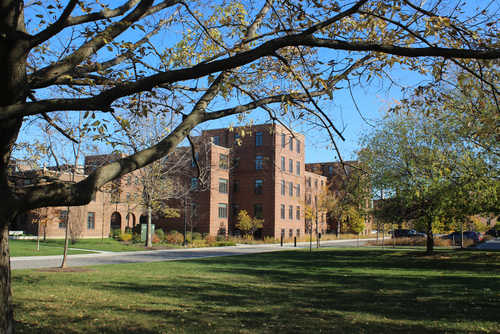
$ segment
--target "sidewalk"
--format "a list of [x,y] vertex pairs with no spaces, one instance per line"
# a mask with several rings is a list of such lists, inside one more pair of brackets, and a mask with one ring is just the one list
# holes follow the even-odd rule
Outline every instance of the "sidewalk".
[[[307,242],[297,243],[297,248],[295,248],[293,243],[287,243],[282,246],[279,244],[267,244],[251,245],[241,244],[236,246],[174,249],[133,252],[126,252],[114,253],[110,252],[102,253],[86,254],[68,255],[67,266],[82,266],[127,263],[156,262],[210,257],[239,255],[248,254],[259,253],[310,247],[310,243]],[[39,268],[58,267],[62,264],[63,255],[57,255],[55,256],[19,257],[11,257],[11,269],[32,269]],[[320,247],[343,247],[356,246],[356,240],[348,240],[321,241]],[[367,239],[361,239],[359,242],[360,246],[364,244]],[[316,243],[312,242],[312,248],[316,249]]]

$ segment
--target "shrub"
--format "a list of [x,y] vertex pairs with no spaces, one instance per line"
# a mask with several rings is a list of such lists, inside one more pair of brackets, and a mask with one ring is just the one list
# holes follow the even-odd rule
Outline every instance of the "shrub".
[[156,228],[155,233],[161,240],[163,238],[165,234],[164,235],[164,231],[161,229],[157,229]]
[[228,241],[224,241],[222,242],[217,242],[216,245],[218,247],[232,246],[236,246],[237,245],[233,242]]
[[122,230],[120,229],[110,229],[110,237],[115,238],[119,238],[122,233]]
[[272,237],[267,236],[269,237],[264,237],[264,243],[267,244],[272,244],[276,242],[276,240]]
[[132,240],[131,238],[132,243],[140,243],[142,242],[141,237],[141,235],[136,233],[135,232],[132,236]]
[[192,232],[191,239],[194,240],[201,240],[203,239],[201,233],[195,232],[193,234]]
[[182,234],[181,234],[176,231],[172,231],[167,235],[165,237],[165,241],[170,244],[182,244],[184,239]]
[[157,234],[152,234],[151,237],[151,241],[153,244],[157,244],[161,242],[160,239]]
[[119,240],[126,242],[131,240],[132,238],[132,234],[130,233],[123,233],[118,236]]
[[215,237],[215,241],[217,242],[221,242],[226,241],[226,239],[225,235],[218,235]]
[[133,232],[131,228],[126,228],[125,231],[125,233],[128,233],[133,234]]
[[206,243],[206,244],[211,245],[215,243],[215,237],[210,235],[206,235],[204,238],[204,239]]

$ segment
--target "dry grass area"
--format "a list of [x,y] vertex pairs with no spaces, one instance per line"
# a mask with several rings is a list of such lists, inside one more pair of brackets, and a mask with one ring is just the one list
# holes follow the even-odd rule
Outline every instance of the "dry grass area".
[[[396,238],[395,240],[389,237],[384,238],[386,239],[379,238],[378,240],[368,241],[365,245],[372,246],[382,245],[391,246],[395,245],[398,246],[426,246],[427,242],[427,238]],[[434,237],[434,246],[441,247],[448,247],[452,246],[452,240],[444,239],[438,237]],[[471,247],[475,246],[474,240],[469,239],[464,239],[464,247]],[[460,242],[458,241],[456,245],[459,246]]]

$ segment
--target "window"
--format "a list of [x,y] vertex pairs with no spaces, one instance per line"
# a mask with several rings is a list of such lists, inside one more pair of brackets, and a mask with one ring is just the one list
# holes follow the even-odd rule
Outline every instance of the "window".
[[258,219],[262,219],[262,204],[254,204],[254,217]]
[[308,177],[307,182],[308,187],[311,188],[311,177]]
[[347,176],[348,175],[350,174],[349,168],[350,167],[346,165],[345,168]]
[[289,146],[289,150],[292,151],[293,151],[293,137],[290,137]]
[[285,205],[282,204],[281,207],[281,219],[285,219]]
[[293,229],[289,229],[289,238],[292,238],[293,236]]
[[223,154],[220,154],[220,158],[219,165],[221,169],[227,170],[229,165],[228,158],[228,156]]
[[321,184],[321,189],[323,189],[324,183],[322,179]]
[[240,138],[240,134],[236,133],[234,136],[234,144],[239,146],[241,143]]
[[134,184],[137,185],[139,184],[139,179],[136,175],[135,177]]
[[127,182],[126,180],[127,186],[131,186],[132,181],[131,176],[127,176]]
[[284,149],[286,142],[286,135],[284,134],[281,135],[282,146]]
[[281,235],[284,239],[285,233],[285,229],[281,229]]
[[228,180],[226,179],[219,179],[219,193],[227,194],[228,192]]
[[255,189],[254,191],[256,195],[261,195],[262,193],[262,189],[263,181],[261,180],[255,180]]
[[198,153],[195,153],[195,159],[192,159],[191,167],[196,167],[196,162],[198,162]]
[[263,166],[263,160],[262,156],[256,156],[255,159],[255,170],[262,170]]
[[193,203],[195,202],[191,203],[190,204],[190,217],[193,218],[197,218],[197,203]]
[[328,174],[332,175],[333,173],[333,167],[329,167],[328,170]]
[[281,195],[285,195],[285,181],[281,181]]
[[300,237],[300,229],[297,229],[296,232],[296,236],[299,237]]
[[296,209],[296,220],[300,220],[300,206],[297,206]]
[[291,159],[289,159],[289,172],[292,173],[293,173],[293,160]]
[[289,182],[289,196],[293,197],[293,183],[291,182]]
[[96,202],[96,197],[97,193],[95,193],[91,200],[92,202]]
[[233,204],[233,216],[238,216],[239,212],[239,205],[237,204]]
[[315,183],[315,187],[317,190],[318,186],[318,181],[316,178]]
[[87,217],[87,229],[95,229],[95,213],[93,212],[88,212]]
[[219,137],[220,136],[215,136],[211,137],[213,138],[213,144],[218,145],[219,145],[220,140]]
[[129,202],[130,202],[131,198],[131,197],[130,193],[127,193],[126,196],[126,201]]
[[66,228],[66,224],[68,220],[68,211],[62,210],[64,211],[60,211],[59,218],[59,228]]
[[284,171],[285,171],[285,157],[281,157],[281,170]]
[[263,144],[263,132],[256,132],[255,142],[255,146],[262,146]]
[[291,205],[289,205],[289,219],[292,220],[293,218],[293,206]]
[[240,157],[239,159],[239,157],[235,157],[233,161],[234,168],[239,168]]
[[490,226],[491,226],[491,219],[487,219],[487,224],[485,225]]
[[301,184],[297,183],[296,188],[296,196],[299,197],[300,197],[300,185]]
[[233,192],[239,192],[239,180],[235,180],[234,182],[233,180]]
[[221,218],[227,218],[227,204],[219,203],[218,210],[218,217]]
[[299,175],[300,175],[300,163],[298,160],[296,163],[296,174]]
[[299,153],[300,153],[300,140],[297,140],[296,145],[296,152]]
[[198,189],[198,179],[196,178],[191,178],[191,191],[197,191]]

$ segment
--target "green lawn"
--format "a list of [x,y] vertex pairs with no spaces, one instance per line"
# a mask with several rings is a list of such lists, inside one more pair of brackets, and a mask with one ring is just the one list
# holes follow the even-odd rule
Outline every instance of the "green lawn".
[[73,273],[44,272],[36,270],[15,270],[12,274],[13,295],[17,331],[27,333],[321,333],[474,333],[498,332],[500,303],[500,252],[489,252],[454,250],[440,251],[440,257],[425,258],[419,250],[383,250],[347,248],[315,251],[300,250],[239,256],[141,264],[112,265],[89,267],[92,271]]
[[[11,257],[22,256],[58,255],[63,254],[64,239],[47,239],[46,242],[40,242],[40,251],[36,251],[37,240],[11,240],[9,241]],[[122,244],[118,241],[112,238],[105,238],[103,244],[101,244],[101,239],[83,239],[73,245],[74,244],[69,243],[69,248],[73,248],[93,250],[116,252],[138,251],[142,251],[146,249],[139,247],[144,244]],[[82,253],[82,251],[72,251],[68,254],[77,254]]]

